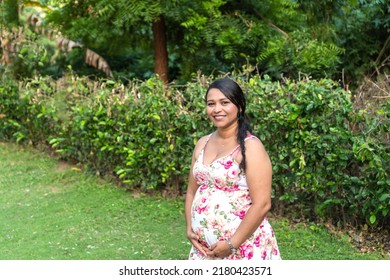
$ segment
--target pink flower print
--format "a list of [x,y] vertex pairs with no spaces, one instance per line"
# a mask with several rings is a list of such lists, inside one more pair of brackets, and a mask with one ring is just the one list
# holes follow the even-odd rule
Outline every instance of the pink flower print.
[[217,229],[221,226],[220,225],[217,220],[213,219],[214,220],[208,220],[207,223],[207,228],[210,229]]
[[242,210],[240,211],[236,211],[235,210],[234,215],[238,216],[241,220],[245,217],[246,211]]
[[253,246],[249,243],[245,243],[240,246],[240,253],[243,257],[248,259],[249,261],[253,256]]
[[195,172],[194,177],[195,177],[198,184],[203,184],[207,182],[207,177],[208,179],[206,172]]
[[221,162],[221,164],[225,167],[223,168],[228,169],[233,165],[233,161],[232,160],[228,160],[224,162]]
[[204,196],[201,200],[201,202],[198,206],[197,209],[197,213],[201,214],[202,213],[206,211],[208,207],[207,200]]
[[239,254],[232,254],[228,256],[228,259],[231,260],[239,260],[240,258],[241,257],[237,255]]
[[199,192],[203,192],[206,188],[207,189],[208,186],[205,184],[204,184],[200,186],[199,191]]
[[225,184],[224,180],[218,177],[216,177],[214,181],[215,185],[214,183],[214,186],[219,189],[224,189],[225,185]]
[[238,179],[237,178],[237,176],[239,172],[237,169],[230,169],[227,174],[228,178],[232,180]]
[[266,260],[267,254],[266,250],[264,250],[262,254],[262,259],[265,260]]
[[254,244],[256,247],[260,247],[260,240],[261,240],[260,236],[256,236],[255,241],[254,239]]

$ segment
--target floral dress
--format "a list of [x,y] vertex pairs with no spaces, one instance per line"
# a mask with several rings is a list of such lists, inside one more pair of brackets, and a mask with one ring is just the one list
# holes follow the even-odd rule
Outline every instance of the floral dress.
[[[211,135],[210,134],[205,145],[201,151],[194,165],[193,171],[194,177],[199,187],[194,198],[191,211],[192,223],[192,228],[194,232],[200,236],[200,242],[208,247],[220,240],[230,239],[232,237],[251,205],[251,200],[245,175],[241,173],[238,163],[234,159],[235,152],[239,150],[239,145],[228,155],[217,159],[208,165],[205,165],[203,161],[205,147]],[[281,259],[276,239],[272,228],[266,216],[261,224],[249,238],[238,249],[236,254],[229,255],[226,259],[266,260]],[[193,246],[188,257],[192,260],[208,259]],[[245,140],[253,138],[256,136],[249,136]]]

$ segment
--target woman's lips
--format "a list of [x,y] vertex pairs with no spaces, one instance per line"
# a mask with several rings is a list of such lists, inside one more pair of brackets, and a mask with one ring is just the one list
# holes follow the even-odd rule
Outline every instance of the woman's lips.
[[226,116],[220,115],[215,115],[217,116],[213,116],[215,120],[221,120]]

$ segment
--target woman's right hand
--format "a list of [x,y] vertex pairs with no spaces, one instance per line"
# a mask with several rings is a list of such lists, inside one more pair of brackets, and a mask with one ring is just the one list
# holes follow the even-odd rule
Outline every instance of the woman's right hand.
[[188,239],[197,250],[200,251],[206,258],[211,249],[208,248],[206,243],[201,241],[200,240],[199,236],[191,230],[190,229],[187,233],[187,237]]

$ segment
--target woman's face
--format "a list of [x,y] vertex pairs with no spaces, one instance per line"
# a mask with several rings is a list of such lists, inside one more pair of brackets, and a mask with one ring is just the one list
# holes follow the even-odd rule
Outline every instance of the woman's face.
[[226,128],[237,124],[238,109],[236,105],[229,100],[219,89],[213,88],[209,90],[207,96],[206,105],[206,112],[209,118],[214,124],[218,128]]

